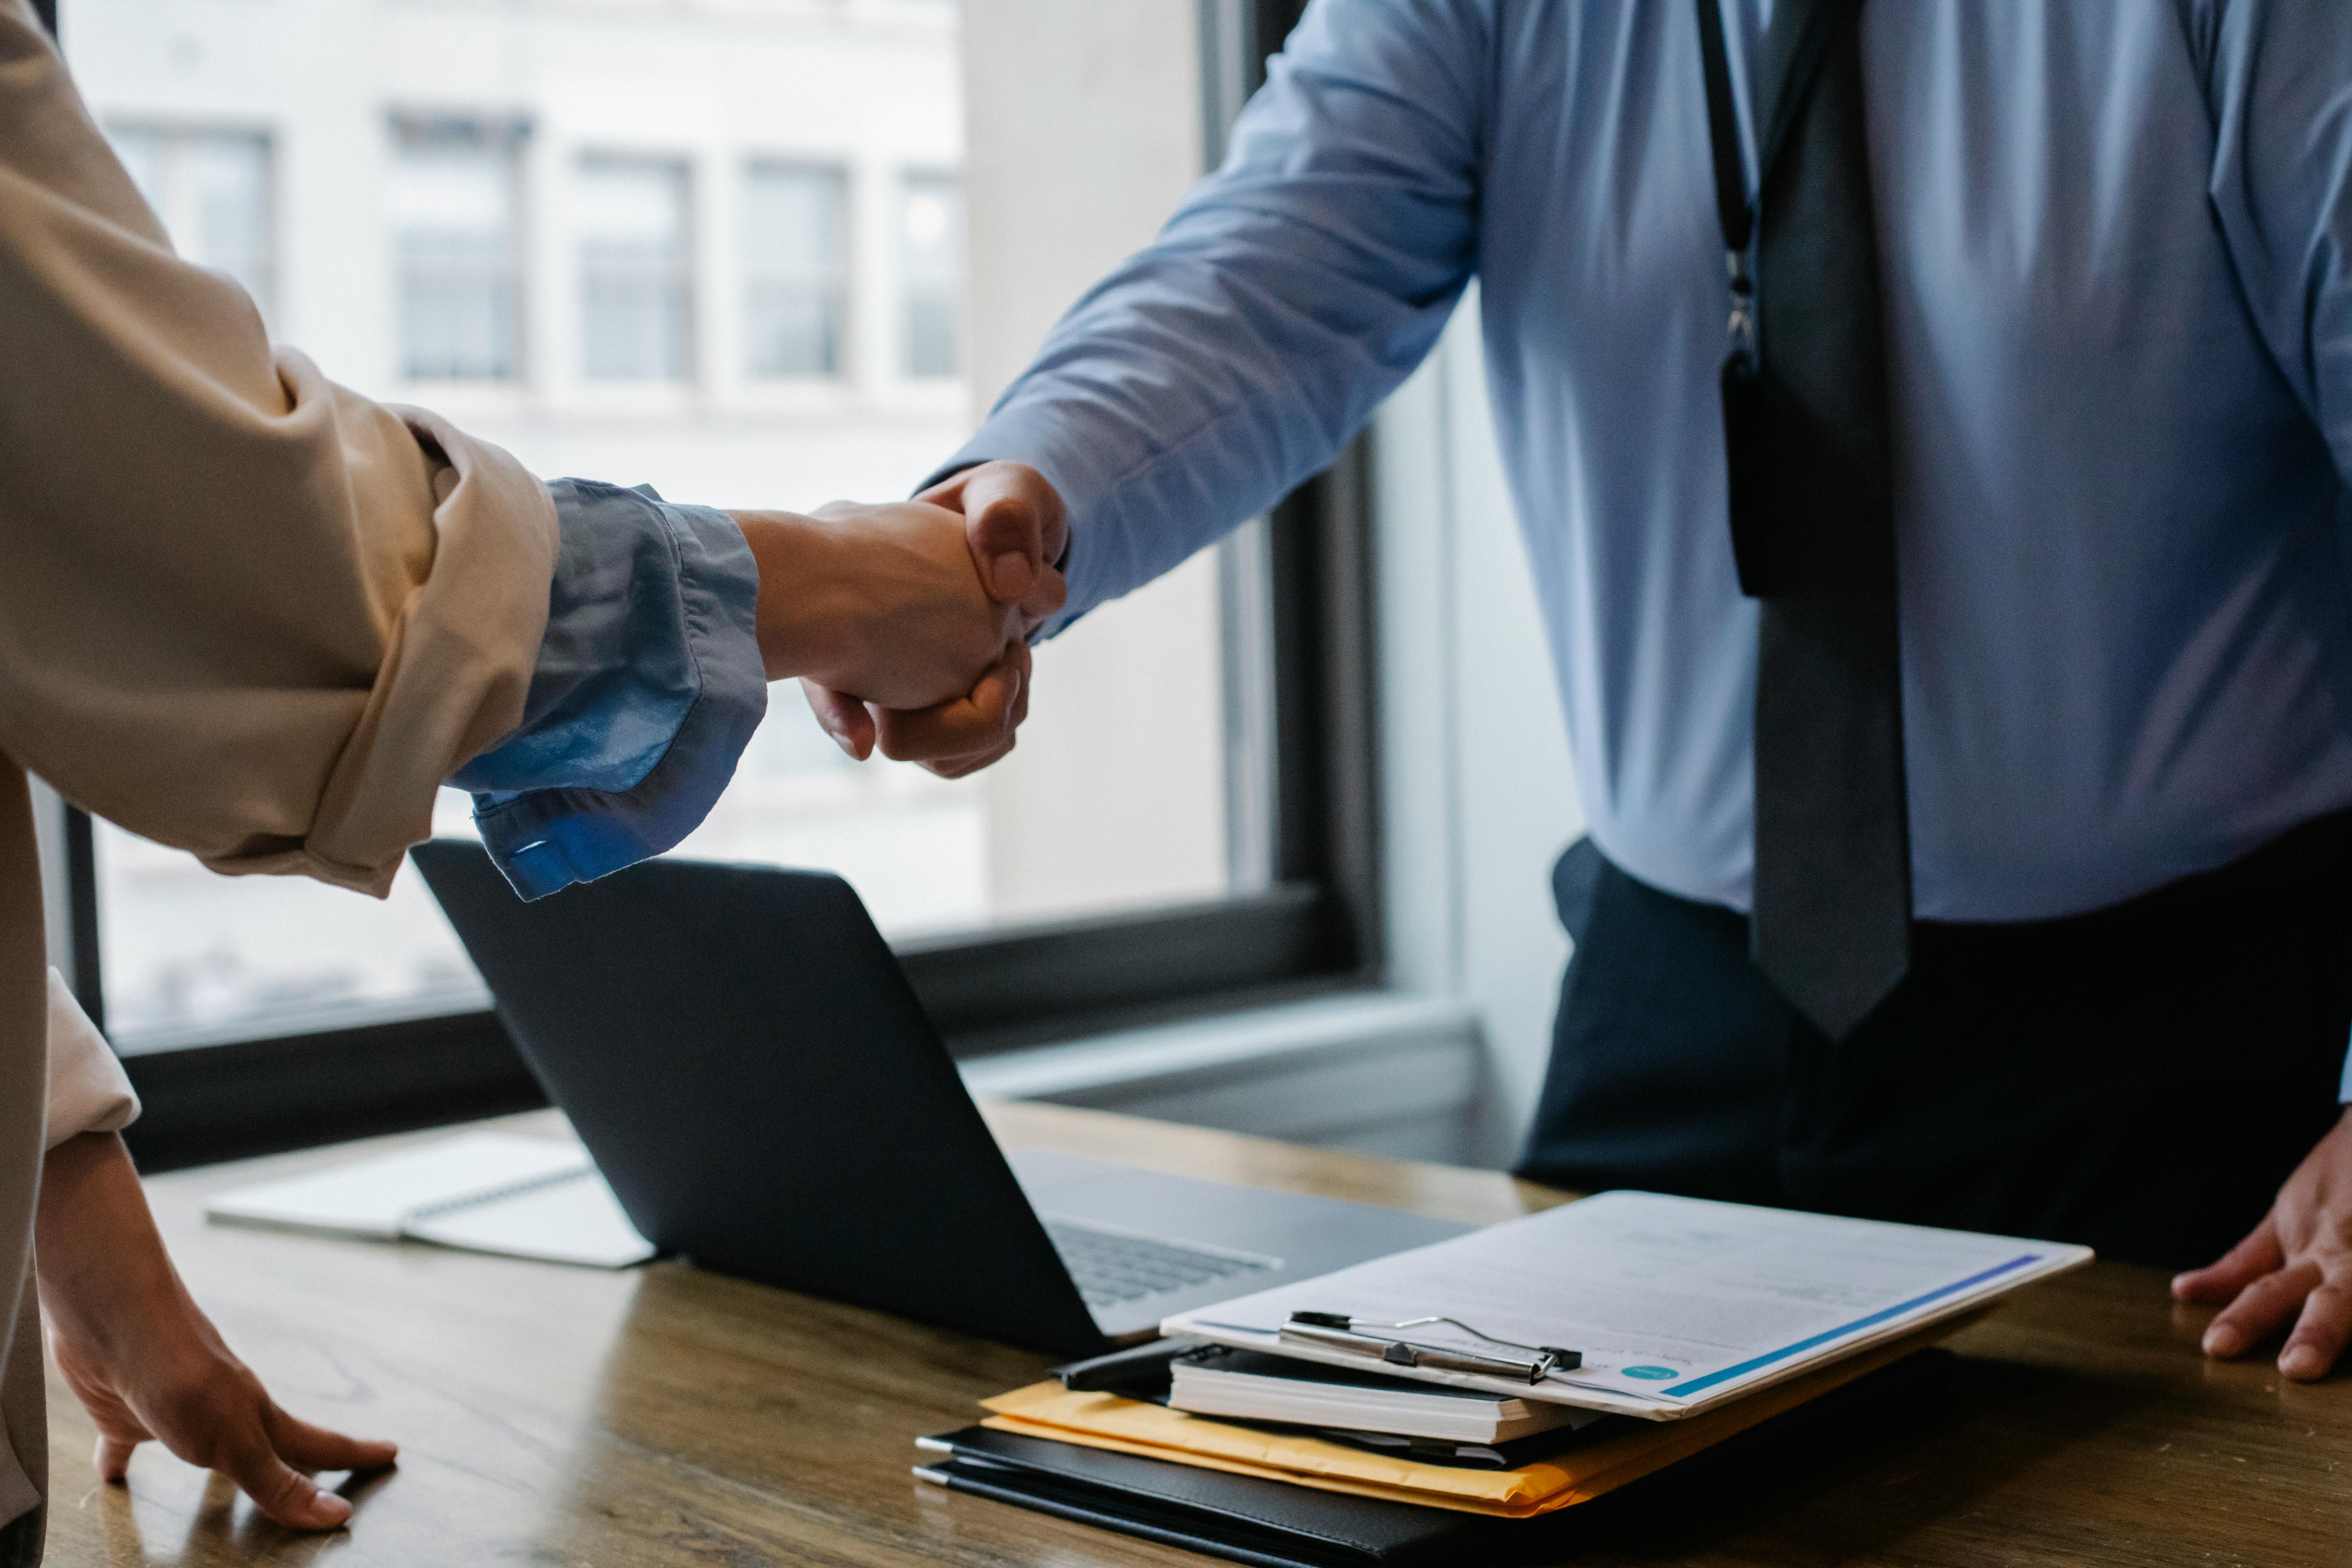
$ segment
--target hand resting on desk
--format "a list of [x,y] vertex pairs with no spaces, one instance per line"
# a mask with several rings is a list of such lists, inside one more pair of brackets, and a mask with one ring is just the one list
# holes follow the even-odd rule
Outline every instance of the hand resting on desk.
[[2178,1276],[2171,1286],[2176,1299],[2198,1304],[2227,1304],[2204,1332],[2203,1349],[2217,1359],[2233,1359],[2289,1323],[2294,1325],[2277,1363],[2282,1375],[2295,1381],[2314,1381],[2327,1374],[2352,1337],[2352,1110],[2348,1110],[2284,1184],[2270,1212],[2253,1232],[2215,1264]]
[[185,1461],[225,1473],[250,1496],[264,1517],[293,1529],[333,1529],[352,1512],[349,1500],[319,1489],[310,1471],[377,1469],[394,1463],[397,1448],[390,1442],[357,1440],[303,1422],[277,1406],[255,1374],[230,1351],[184,1287],[157,1233],[134,1167],[118,1134],[92,1131],[60,1142],[45,1162],[36,1230],[40,1290],[52,1353],[100,1432],[94,1464],[102,1479],[121,1483],[136,1446],[152,1437]]

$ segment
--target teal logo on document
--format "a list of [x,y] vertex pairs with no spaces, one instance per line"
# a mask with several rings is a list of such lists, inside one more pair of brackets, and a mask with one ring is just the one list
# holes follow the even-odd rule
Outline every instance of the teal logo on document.
[[1672,1379],[1680,1375],[1676,1369],[1655,1365],[1636,1365],[1622,1369],[1622,1375],[1646,1381],[1660,1381]]

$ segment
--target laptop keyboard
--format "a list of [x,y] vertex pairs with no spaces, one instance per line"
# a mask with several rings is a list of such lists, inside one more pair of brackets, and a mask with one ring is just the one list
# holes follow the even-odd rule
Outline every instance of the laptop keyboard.
[[1045,1227],[1088,1306],[1110,1306],[1220,1279],[1245,1277],[1279,1268],[1278,1260],[1198,1251],[1172,1244],[1095,1228],[1066,1221],[1047,1221]]

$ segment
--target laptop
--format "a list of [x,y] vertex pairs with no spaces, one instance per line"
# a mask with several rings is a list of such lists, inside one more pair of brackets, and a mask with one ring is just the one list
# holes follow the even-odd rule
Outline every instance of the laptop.
[[851,887],[829,873],[658,858],[528,905],[519,900],[477,843],[435,839],[411,853],[481,973],[520,1053],[585,1143],[634,1225],[656,1246],[711,1268],[1060,1353],[1087,1355],[1150,1336],[1165,1316],[1458,1235],[1467,1227],[1393,1210],[1165,1174],[1057,1152],[1001,1152],[889,949]]

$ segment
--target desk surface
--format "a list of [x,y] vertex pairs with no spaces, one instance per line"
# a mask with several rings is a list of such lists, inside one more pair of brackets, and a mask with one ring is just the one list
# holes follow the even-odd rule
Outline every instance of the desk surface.
[[[142,1447],[126,1490],[93,1481],[89,1424],[54,1376],[52,1563],[64,1564],[579,1564],[605,1568],[819,1563],[866,1568],[940,1564],[1175,1564],[1205,1560],[915,1482],[913,1437],[966,1424],[977,1399],[1036,1379],[1049,1358],[667,1263],[616,1275],[404,1246],[336,1242],[205,1226],[200,1205],[207,1192],[349,1155],[348,1148],[166,1175],[149,1184],[163,1227],[192,1286],[235,1346],[298,1414],[404,1445],[399,1469],[361,1484],[348,1535],[296,1537],[257,1520],[225,1483]],[[2268,1363],[2209,1366],[2195,1349],[2204,1315],[2172,1309],[2154,1271],[2104,1264],[2032,1289],[1952,1343],[1963,1355],[1958,1389],[1934,1414],[1725,1508],[1592,1546],[1578,1563],[2311,1563],[2343,1561],[2352,1544],[2352,1386],[2284,1386]],[[1093,1112],[1010,1104],[990,1111],[1006,1146],[1055,1146],[1141,1164],[1485,1222],[1556,1203],[1560,1195],[1491,1173],[1401,1164]]]

